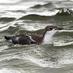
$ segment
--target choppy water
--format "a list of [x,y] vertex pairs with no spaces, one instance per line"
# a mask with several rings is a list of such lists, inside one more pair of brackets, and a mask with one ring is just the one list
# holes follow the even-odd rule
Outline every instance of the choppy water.
[[[71,0],[52,0],[17,0],[4,0],[0,1],[0,73],[73,73],[73,1]],[[54,25],[59,26],[64,28],[64,30],[61,30],[54,35],[53,40],[53,44],[41,45],[14,45],[7,42],[5,40],[3,36],[8,35],[13,35],[21,33],[26,34],[33,34],[37,33],[38,34],[42,34],[41,29],[45,28],[47,25]],[[40,31],[35,31],[38,30]]]

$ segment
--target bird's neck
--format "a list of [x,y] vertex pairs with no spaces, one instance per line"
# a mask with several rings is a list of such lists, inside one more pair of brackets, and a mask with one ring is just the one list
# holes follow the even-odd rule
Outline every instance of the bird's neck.
[[52,42],[53,36],[53,35],[58,31],[54,29],[50,31],[46,31],[44,32],[42,44],[48,44]]

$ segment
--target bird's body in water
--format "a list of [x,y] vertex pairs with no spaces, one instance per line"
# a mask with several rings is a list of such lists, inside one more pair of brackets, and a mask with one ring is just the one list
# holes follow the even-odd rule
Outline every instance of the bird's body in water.
[[33,40],[32,40],[30,36],[24,35],[17,35],[13,36],[5,36],[5,39],[10,42],[14,44],[22,44],[22,45],[26,44],[30,45],[28,44],[33,44],[37,43]]
[[55,26],[48,26],[43,30],[45,30],[43,34],[41,35],[43,36],[35,35],[26,35],[22,34],[22,35],[8,36],[4,36],[6,40],[14,44],[19,44],[24,45],[28,44],[26,45],[35,44],[49,44],[47,43],[51,42],[53,35],[58,31],[56,30],[61,30],[62,28]]

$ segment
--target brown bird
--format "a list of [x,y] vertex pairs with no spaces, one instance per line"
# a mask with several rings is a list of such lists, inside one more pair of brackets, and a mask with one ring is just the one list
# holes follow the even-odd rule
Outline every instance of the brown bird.
[[4,36],[5,39],[10,42],[14,44],[19,44],[24,45],[28,44],[26,45],[35,44],[49,44],[47,43],[51,41],[51,37],[58,31],[56,30],[60,30],[64,29],[56,26],[46,26],[44,30],[44,34],[43,32],[42,36],[36,35],[27,35],[23,34],[11,36]]

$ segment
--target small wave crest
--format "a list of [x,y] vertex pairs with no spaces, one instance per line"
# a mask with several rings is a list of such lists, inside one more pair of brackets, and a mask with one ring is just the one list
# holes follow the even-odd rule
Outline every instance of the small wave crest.
[[14,69],[6,68],[2,68],[1,70],[0,68],[0,73],[22,73],[20,72],[25,73],[23,70],[19,70],[21,71]]
[[54,42],[54,46],[63,46],[61,47],[66,46],[73,45],[73,42],[69,42],[65,43],[64,41],[60,42],[62,41],[58,42]]
[[[24,16],[23,15],[20,19],[19,17],[19,20],[45,20],[56,19],[54,20],[62,19],[67,20],[67,19],[72,20],[73,16],[71,15],[73,15],[73,11],[72,10],[61,8],[57,8],[59,9],[55,9],[54,11],[45,11],[44,13],[40,12],[31,12],[33,13],[29,12]],[[65,17],[66,15],[66,18]]]
[[35,5],[32,7],[30,8],[39,8],[46,7],[44,8],[50,7],[48,8],[52,7],[50,8],[54,7],[53,3],[50,2],[42,5],[40,4]]
[[73,11],[69,9],[65,8],[58,8],[59,12],[55,15],[59,16],[59,15],[61,16],[68,15],[66,16],[71,15],[69,16],[73,15]]
[[4,22],[5,23],[10,22],[15,20],[17,18],[11,18],[5,17],[1,17],[0,20],[0,22]]
[[27,15],[20,18],[20,20],[26,19],[37,20],[47,20],[49,18],[46,16],[42,16],[34,14],[29,14],[31,15]]

